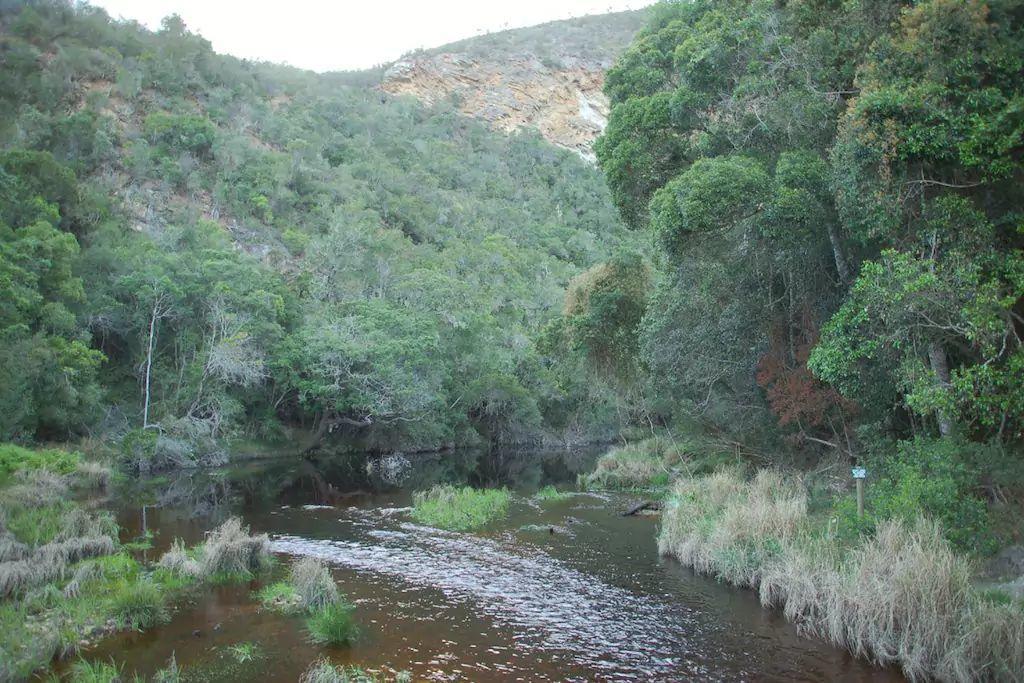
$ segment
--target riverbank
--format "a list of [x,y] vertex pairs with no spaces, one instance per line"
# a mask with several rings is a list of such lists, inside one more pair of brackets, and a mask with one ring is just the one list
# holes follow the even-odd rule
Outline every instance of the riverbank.
[[[142,631],[167,622],[174,606],[199,584],[247,581],[270,562],[266,536],[253,536],[234,519],[210,533],[203,544],[189,550],[178,544],[157,563],[146,562],[139,554],[153,546],[150,534],[126,540],[112,514],[102,508],[113,474],[107,466],[85,459],[81,453],[56,449],[31,450],[10,444],[0,445],[0,681],[20,681],[49,668],[54,661],[74,658],[78,652],[113,634],[127,630]],[[73,679],[90,674],[89,680],[106,680],[107,670],[94,671],[83,663],[79,671],[72,666]]]
[[669,491],[658,541],[661,552],[700,572],[757,591],[764,606],[778,608],[807,635],[820,638],[882,666],[898,665],[910,680],[976,681],[981,680],[1019,681],[1024,673],[1024,602],[1005,594],[982,591],[973,587],[974,561],[953,551],[936,523],[922,517],[911,523],[896,518],[880,523],[872,533],[843,537],[842,522],[833,514],[810,514],[807,489],[799,476],[761,469],[751,479],[738,468],[726,468],[712,474],[678,478]]

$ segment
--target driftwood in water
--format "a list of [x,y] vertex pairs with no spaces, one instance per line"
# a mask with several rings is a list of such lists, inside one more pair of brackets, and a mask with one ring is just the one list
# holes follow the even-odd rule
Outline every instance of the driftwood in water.
[[622,516],[632,516],[646,510],[656,511],[661,510],[661,502],[659,501],[647,500],[634,504],[622,513]]

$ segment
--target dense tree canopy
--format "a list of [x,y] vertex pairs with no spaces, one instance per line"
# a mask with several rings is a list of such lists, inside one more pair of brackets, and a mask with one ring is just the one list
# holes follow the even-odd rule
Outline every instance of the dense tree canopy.
[[0,439],[64,438],[89,431],[116,437],[138,428],[157,430],[164,445],[237,435],[274,437],[290,426],[378,448],[431,447],[485,440],[532,441],[569,430],[607,434],[612,390],[575,381],[566,369],[574,360],[563,344],[539,348],[535,340],[560,313],[568,281],[623,247],[642,243],[620,225],[600,174],[573,154],[548,145],[535,134],[499,135],[441,105],[434,108],[380,94],[366,76],[311,73],[220,56],[177,17],[168,17],[158,32],[110,19],[102,10],[58,1],[13,4],[0,11],[0,280],[4,287],[0,307]]
[[636,229],[649,226],[661,248],[661,277],[642,325],[642,362],[666,389],[681,397],[680,410],[697,412],[725,428],[750,428],[752,407],[772,411],[781,431],[847,450],[854,422],[884,424],[894,438],[921,431],[1011,442],[1021,439],[1022,248],[1024,116],[1024,6],[1018,1],[845,2],[741,0],[699,1],[658,4],[650,22],[608,75],[606,89],[614,105],[607,130],[596,150],[623,219]]

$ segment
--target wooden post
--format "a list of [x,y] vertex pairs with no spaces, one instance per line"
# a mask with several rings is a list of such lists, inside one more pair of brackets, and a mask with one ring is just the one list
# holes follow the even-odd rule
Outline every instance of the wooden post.
[[856,479],[857,503],[857,508],[858,518],[863,517],[864,511],[864,480],[861,478]]
[[851,471],[853,477],[856,483],[857,505],[857,512],[859,518],[863,517],[864,511],[864,479],[866,478],[867,472],[866,468],[862,467],[853,467]]

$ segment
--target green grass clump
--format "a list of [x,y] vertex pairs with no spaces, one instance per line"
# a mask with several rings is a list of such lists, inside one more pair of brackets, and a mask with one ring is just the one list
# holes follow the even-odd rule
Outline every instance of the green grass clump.
[[263,587],[254,594],[264,607],[285,612],[291,612],[300,609],[301,598],[291,584],[287,581],[277,581]]
[[346,645],[354,642],[358,635],[358,628],[354,619],[354,605],[343,601],[339,601],[325,606],[311,612],[306,621],[306,627],[310,640],[317,644],[324,645]]
[[111,612],[120,625],[131,629],[142,630],[167,621],[169,616],[166,604],[166,596],[157,584],[147,579],[135,581],[124,581],[116,585],[111,600]]
[[289,582],[299,600],[300,605],[307,610],[316,610],[338,602],[341,598],[335,582],[329,570],[323,562],[315,558],[308,557],[299,560],[293,564],[290,571]]
[[507,489],[474,489],[470,487],[459,488],[448,485],[439,485],[429,490],[415,494],[412,516],[416,521],[436,527],[454,530],[466,530],[480,527],[493,520],[504,517],[507,513],[511,496]]
[[578,476],[578,486],[590,490],[638,490],[665,493],[673,479],[679,476],[694,476],[708,474],[736,462],[736,456],[711,440],[698,436],[676,439],[659,436],[645,439],[610,450],[599,458],[593,472]]
[[115,683],[122,680],[121,670],[111,661],[107,662],[99,661],[89,661],[80,659],[71,666],[71,678],[74,683]]
[[[356,666],[335,666],[325,659],[320,659],[312,664],[301,676],[299,680],[300,683],[378,683],[384,680]],[[407,672],[398,672],[394,677],[395,683],[405,683],[412,680]]]
[[65,475],[74,472],[82,461],[81,453],[52,449],[44,449],[34,450],[8,443],[0,445],[0,486],[6,485],[14,473],[18,471],[35,470],[45,470],[58,474]]
[[538,490],[534,497],[540,501],[558,501],[567,499],[573,496],[574,494],[570,492],[565,492],[557,490],[553,485],[548,485]]
[[242,642],[229,647],[228,651],[234,660],[240,664],[250,662],[262,657],[262,651],[258,644],[253,642]]

